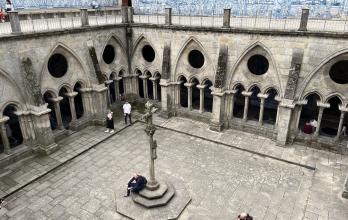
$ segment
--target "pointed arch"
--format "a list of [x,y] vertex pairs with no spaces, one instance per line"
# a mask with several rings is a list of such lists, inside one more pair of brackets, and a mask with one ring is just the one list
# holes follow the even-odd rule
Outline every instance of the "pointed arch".
[[254,50],[258,48],[258,47],[265,51],[269,56],[270,60],[269,59],[270,66],[273,66],[275,71],[275,73],[277,80],[277,85],[278,83],[280,89],[279,94],[282,98],[282,88],[279,71],[277,70],[279,69],[272,53],[268,47],[261,42],[260,41],[256,41],[253,43],[245,48],[241,55],[240,55],[234,65],[233,65],[231,70],[227,81],[229,86],[228,87],[229,89],[231,84],[232,86],[232,80],[235,73],[240,64],[249,53]]
[[203,54],[209,63],[210,63],[213,70],[215,76],[216,70],[215,66],[206,50],[205,51],[205,47],[201,44],[199,40],[193,36],[190,36],[185,42],[179,51],[178,54],[175,59],[174,76],[175,77],[177,71],[178,63],[179,60],[182,55],[183,51],[192,43],[196,44],[201,49]]
[[0,75],[2,75],[5,79],[9,81],[14,88],[18,94],[19,96],[17,97],[21,100],[18,101],[25,103],[25,100],[23,92],[22,94],[23,89],[20,89],[19,85],[16,82],[6,70],[0,66]]
[[345,49],[338,50],[330,54],[326,57],[310,72],[305,78],[301,84],[301,85],[299,88],[297,97],[302,97],[305,90],[316,73],[329,62],[333,59],[341,55],[348,53],[348,48],[343,48]]
[[249,91],[249,92],[256,88],[259,90],[260,90],[261,93],[261,86],[259,84],[255,83],[251,84],[248,88],[247,91]]
[[146,41],[146,43],[147,43],[152,47],[155,52],[156,55],[158,55],[156,48],[144,35],[145,34],[141,34],[135,42],[133,47],[132,49],[131,60],[132,60],[136,51],[138,47],[142,41]]
[[112,39],[114,39],[116,42],[120,47],[124,56],[127,56],[127,52],[125,47],[120,39],[116,34],[116,33],[113,32],[111,33],[107,36],[107,40],[104,42],[101,53],[100,57],[102,57],[103,51],[104,53],[105,48]]
[[344,98],[341,97],[345,97],[343,95],[337,92],[333,92],[335,93],[332,93],[326,96],[324,100],[325,103],[327,103],[331,98],[336,97],[340,100],[342,105],[343,105],[344,101]]
[[310,91],[306,93],[301,100],[306,100],[309,96],[313,95],[317,95],[322,103],[323,99],[324,101],[323,97],[319,92],[315,91]]
[[90,80],[87,74],[88,73],[87,69],[84,64],[82,59],[69,47],[63,43],[61,42],[59,42],[51,49],[46,57],[41,70],[40,77],[39,77],[41,85],[43,80],[44,74],[47,69],[47,65],[48,61],[50,58],[54,53],[54,52],[58,50],[58,48],[62,48],[62,50],[67,51],[73,57],[77,60],[78,63],[81,67],[87,80],[88,84],[90,84]]

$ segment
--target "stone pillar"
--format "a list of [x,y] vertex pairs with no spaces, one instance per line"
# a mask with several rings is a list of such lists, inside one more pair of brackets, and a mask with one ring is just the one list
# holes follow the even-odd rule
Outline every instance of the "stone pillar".
[[87,8],[82,8],[81,10],[80,8],[81,23],[81,25],[82,27],[89,26],[88,10]]
[[107,108],[107,89],[104,85],[100,84],[98,85],[93,85],[93,92],[94,97],[93,101],[94,115],[94,120],[97,124],[102,125],[104,125],[106,120]]
[[26,111],[17,111],[14,113],[18,116],[18,120],[20,125],[21,134],[22,132],[23,142],[25,144],[30,145],[31,133],[29,130],[31,128],[27,125],[26,121],[26,117],[27,118],[29,114],[30,116],[30,112]]
[[[160,116],[161,116],[168,119],[168,118],[172,116],[172,102],[171,92],[170,92],[172,84],[171,83],[170,84],[168,79],[160,79],[161,93],[161,111]],[[174,89],[176,92],[176,86],[174,83]],[[175,103],[175,99],[173,102]]]
[[269,95],[270,94],[262,94],[260,93],[256,96],[260,98],[261,102],[259,116],[259,124],[260,126],[263,125],[263,121],[264,109],[265,99],[267,99]]
[[323,112],[325,108],[329,108],[330,106],[330,104],[328,103],[317,102],[317,106],[319,107],[319,112],[317,121],[318,123],[318,125],[314,133],[314,137],[320,136],[319,135],[320,127],[322,119]]
[[165,25],[172,25],[172,8],[165,8]]
[[50,98],[49,101],[52,101],[54,105],[56,118],[58,129],[64,129],[63,123],[62,120],[60,105],[61,104],[59,104],[62,99],[63,101],[63,97],[60,97],[60,96],[56,98]]
[[230,96],[229,100],[230,98],[230,104],[229,102],[228,110],[226,115],[227,115],[228,120],[233,119],[234,102],[235,94],[236,92],[237,94],[237,90],[232,90],[230,91],[229,92]]
[[225,28],[229,28],[230,26],[230,25],[231,9],[224,9],[223,22],[223,27]]
[[188,108],[190,112],[192,109],[192,88],[193,84],[191,83],[185,83],[184,85],[187,87],[188,91]]
[[200,107],[199,112],[202,113],[204,112],[204,89],[208,86],[206,85],[197,85],[197,87],[200,91]]
[[122,18],[122,23],[129,23],[129,22],[128,18],[129,20],[128,11],[128,6],[122,6],[121,10]]
[[93,93],[92,88],[81,88],[80,90],[82,98],[83,105],[84,111],[84,117],[90,118],[91,116],[95,114],[93,106],[94,104],[93,96],[92,93]]
[[212,92],[213,98],[213,109],[212,116],[209,129],[215,131],[222,131],[223,127],[223,119],[225,99],[225,95],[222,91],[222,88],[214,88],[216,89]]
[[133,20],[134,8],[132,7],[128,7],[128,21],[129,23],[133,23],[134,21]]
[[153,85],[153,99],[157,101],[158,100],[157,87],[156,80],[158,80],[158,77],[152,77],[148,79],[151,80]]
[[309,9],[307,8],[303,8],[302,11],[301,17],[300,26],[298,30],[301,31],[307,31],[307,26],[309,14]]
[[181,83],[182,85],[183,81],[178,81],[180,82],[175,82],[173,83],[175,87],[175,104],[178,106],[180,106],[180,98],[181,94],[180,91]]
[[138,77],[143,80],[143,88],[144,98],[146,98],[147,100],[148,96],[147,81],[148,77],[146,76],[142,76],[144,75]]
[[12,31],[13,34],[17,34],[21,33],[21,27],[19,18],[18,13],[18,11],[11,11],[9,12],[8,13],[9,17]]
[[115,96],[115,100],[120,100],[120,95],[121,95],[119,91],[120,85],[120,80],[122,80],[122,77],[116,77],[114,80],[114,84]]
[[75,121],[77,120],[76,113],[75,104],[74,99],[76,95],[77,97],[78,93],[76,92],[70,92],[72,93],[68,93],[64,94],[68,97],[69,101],[69,103],[72,119],[71,123],[77,122]]
[[339,106],[340,112],[341,110],[339,125],[336,137],[335,136],[335,141],[338,141],[339,140],[343,125],[345,114],[347,112],[342,110],[346,109],[344,110],[348,110],[348,109],[342,108],[342,106]]
[[293,104],[293,100],[288,99],[284,99],[280,102],[279,107],[279,116],[277,128],[277,132],[278,132],[277,136],[277,140],[276,144],[282,146],[286,145],[288,139],[290,124],[292,117],[292,110],[294,109],[295,105]]
[[252,92],[249,92],[243,91],[242,94],[245,98],[244,110],[243,115],[243,121],[245,122],[247,121],[248,109],[249,103],[249,99],[252,94]]
[[110,84],[114,81],[112,80],[108,80],[104,82],[106,83],[105,84],[107,88],[107,100],[108,106],[110,106],[112,102],[112,100],[110,90]]
[[296,117],[296,121],[295,128],[293,130],[297,132],[299,131],[299,124],[302,110],[302,106],[307,104],[308,100],[300,100],[302,101],[297,101],[296,103],[296,107],[298,108]]
[[47,103],[43,104],[45,105],[37,106],[30,106],[28,107],[32,113],[33,123],[35,131],[35,146],[33,149],[34,151],[47,155],[55,151],[59,148],[57,144],[54,141],[54,137],[51,128],[49,118],[49,114],[51,110],[47,108]]
[[7,134],[6,129],[5,123],[9,120],[9,117],[5,116],[4,117],[0,119],[0,127],[1,125],[0,133],[1,137],[4,147],[4,153],[9,154],[11,153],[10,143],[9,142]]

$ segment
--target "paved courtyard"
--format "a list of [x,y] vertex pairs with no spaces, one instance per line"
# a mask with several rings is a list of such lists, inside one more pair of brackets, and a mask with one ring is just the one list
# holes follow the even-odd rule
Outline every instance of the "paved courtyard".
[[[207,124],[180,118],[174,118],[167,120],[156,118],[154,123],[164,126],[156,131],[155,137],[158,141],[158,159],[156,160],[157,176],[163,178],[179,178],[184,182],[191,195],[192,200],[179,219],[234,219],[239,212],[246,211],[252,214],[256,220],[261,219],[348,219],[347,200],[341,198],[343,183],[348,170],[348,159],[344,156],[312,149],[297,145],[290,148],[277,148],[271,140],[242,132],[231,130],[220,133],[209,131]],[[126,219],[115,212],[115,192],[118,187],[125,184],[134,171],[148,175],[148,143],[143,124],[138,122],[97,145],[79,156],[7,198],[5,205],[0,211],[0,219]],[[89,129],[93,137],[103,134],[102,129]],[[285,162],[287,161],[306,165],[316,170]],[[280,157],[283,161],[273,159],[267,155]]]

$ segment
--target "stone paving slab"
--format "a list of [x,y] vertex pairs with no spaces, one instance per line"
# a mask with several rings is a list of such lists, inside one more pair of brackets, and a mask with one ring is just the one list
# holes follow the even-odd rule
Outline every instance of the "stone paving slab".
[[[49,171],[66,162],[77,155],[87,150],[96,144],[102,141],[111,135],[111,133],[105,133],[105,127],[89,126],[57,142],[60,147],[59,150],[47,156],[33,155],[8,166],[1,168],[0,171],[2,174],[0,178],[0,198],[5,197],[39,177],[49,172]],[[125,126],[120,122],[115,125],[116,132]]]
[[[280,149],[269,139],[234,130],[228,130],[221,133],[209,131],[207,124],[181,118],[173,118],[166,120],[155,117],[154,123],[197,135],[193,136],[159,128],[154,136],[158,141],[157,175],[161,177],[173,177],[183,181],[192,198],[191,202],[182,214],[179,219],[235,219],[238,213],[244,211],[251,212],[256,219],[348,219],[347,200],[341,197],[345,176],[348,170],[348,157],[341,155],[295,145]],[[25,187],[7,198],[4,208],[0,210],[0,219],[126,219],[116,213],[114,195],[117,188],[125,184],[134,171],[147,175],[148,168],[147,139],[143,129],[143,124],[139,123],[126,129],[48,174]],[[310,164],[315,167],[316,171],[225,146],[196,136],[201,136],[247,149],[256,149],[249,146],[255,143],[255,138],[262,147],[256,148],[264,152],[282,150],[282,157]],[[92,128],[88,135],[98,137],[104,132]],[[67,145],[75,140],[69,140]]]

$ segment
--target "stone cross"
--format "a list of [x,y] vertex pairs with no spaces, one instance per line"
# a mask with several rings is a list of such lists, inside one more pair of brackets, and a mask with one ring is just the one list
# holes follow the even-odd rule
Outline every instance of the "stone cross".
[[146,126],[145,131],[148,136],[149,136],[150,152],[150,165],[149,169],[150,171],[150,179],[147,184],[147,188],[150,190],[155,190],[159,188],[159,184],[158,182],[155,178],[155,174],[154,161],[157,157],[156,150],[157,146],[157,142],[153,138],[154,132],[155,134],[156,128],[154,124],[153,126],[152,120],[153,112],[154,114],[157,110],[152,103],[148,101],[145,105],[146,109],[145,108],[146,113],[144,114],[142,118],[145,119]]

